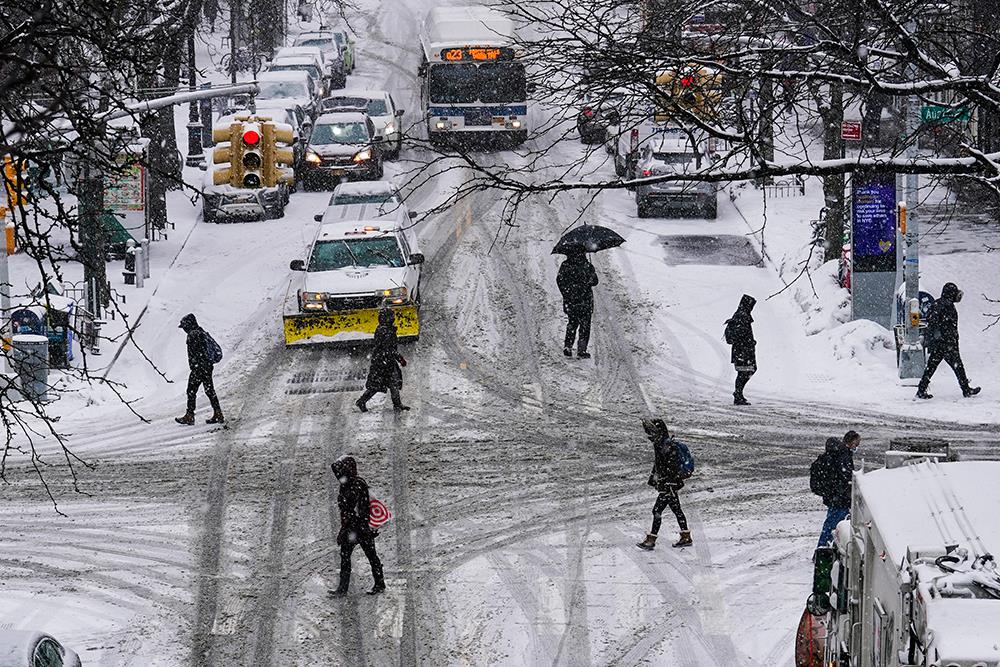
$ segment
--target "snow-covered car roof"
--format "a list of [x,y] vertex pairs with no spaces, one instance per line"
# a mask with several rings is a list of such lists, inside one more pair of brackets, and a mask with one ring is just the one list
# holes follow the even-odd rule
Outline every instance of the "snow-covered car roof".
[[324,58],[322,50],[318,47],[314,46],[292,46],[290,47],[283,47],[276,52],[274,58],[278,58],[296,56],[301,56],[317,58],[322,62]]
[[309,74],[303,71],[268,71],[260,73],[257,77],[257,81],[289,81],[302,82],[308,84]]
[[385,216],[384,221],[374,220],[359,220],[355,221],[324,223],[320,229],[315,241],[325,241],[355,238],[394,235],[400,231],[399,227],[391,217]]
[[286,56],[276,57],[271,63],[271,65],[303,65],[316,66],[317,64],[314,58],[304,55],[294,55],[290,56]]
[[389,193],[394,194],[398,194],[398,189],[396,185],[390,181],[359,181],[355,182],[346,182],[338,184],[335,188],[331,197],[331,202],[336,194],[356,194],[360,195]]
[[329,95],[328,98],[352,98],[375,99],[387,99],[388,93],[383,90],[359,89],[345,89],[338,90],[333,94]]
[[365,113],[357,111],[350,111],[338,112],[337,111],[324,113],[315,120],[315,125],[352,122],[360,122],[364,123],[368,117]]
[[996,494],[996,485],[1000,475],[1000,461],[964,461],[943,463],[932,466],[924,463],[855,474],[855,481],[886,544],[887,559],[897,564],[906,558],[908,546],[921,546],[931,544],[950,544],[955,538],[967,532],[966,526],[973,526],[990,553],[1000,553],[1000,494]]
[[403,207],[397,206],[387,209],[384,205],[377,203],[360,203],[328,207],[323,217],[322,225],[317,238],[338,238],[356,236],[357,230],[372,227],[369,233],[381,232],[385,233],[394,232],[410,224],[410,220],[407,213]]

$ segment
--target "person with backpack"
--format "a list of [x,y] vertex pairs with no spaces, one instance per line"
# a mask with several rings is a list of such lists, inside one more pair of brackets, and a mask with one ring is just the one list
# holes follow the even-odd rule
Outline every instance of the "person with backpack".
[[196,403],[196,398],[199,387],[203,387],[213,409],[213,416],[206,421],[207,424],[223,424],[225,420],[214,386],[213,373],[215,364],[222,360],[222,351],[210,334],[200,327],[194,314],[189,313],[180,320],[179,326],[187,335],[186,344],[189,368],[189,377],[187,387],[187,410],[183,416],[175,418],[176,423],[193,426]]
[[852,477],[854,469],[853,453],[860,443],[861,437],[855,430],[849,430],[842,439],[832,437],[827,439],[825,450],[813,463],[810,468],[810,490],[823,498],[823,504],[827,506],[827,516],[822,527],[817,546],[824,547],[831,541],[833,532],[838,523],[849,516],[851,504]]
[[929,356],[925,370],[918,385],[917,398],[926,399],[934,398],[927,391],[930,381],[941,361],[945,361],[954,371],[964,397],[969,398],[981,392],[981,387],[971,387],[959,351],[958,313],[955,304],[961,301],[963,294],[954,283],[949,282],[943,286],[941,296],[930,307],[925,338],[929,349]]
[[652,526],[644,541],[637,544],[639,548],[646,550],[654,550],[661,523],[663,509],[669,507],[676,517],[680,532],[679,540],[671,546],[679,548],[693,545],[685,515],[682,510],[677,492],[684,486],[684,480],[692,474],[694,467],[694,461],[687,446],[671,436],[663,419],[644,419],[642,423],[644,430],[654,449],[654,465],[647,483],[659,492],[652,511],[653,515]]
[[378,311],[378,324],[374,333],[373,347],[369,370],[366,381],[366,391],[354,402],[361,412],[368,412],[367,403],[375,394],[388,391],[395,411],[406,411],[411,409],[402,403],[400,393],[402,385],[402,367],[406,365],[406,360],[398,352],[398,340],[394,314],[391,309],[383,308]]
[[577,344],[577,357],[583,359],[591,358],[588,350],[591,328],[591,321],[594,308],[593,289],[599,282],[595,269],[583,251],[568,254],[558,271],[557,284],[563,299],[563,309],[568,318],[564,342],[563,354],[567,357],[571,357],[574,340]]
[[355,546],[361,546],[370,564],[375,585],[367,594],[376,595],[386,590],[383,567],[376,551],[374,539],[379,535],[378,531],[371,528],[370,522],[371,502],[369,488],[366,481],[358,475],[357,464],[352,456],[344,456],[330,465],[340,484],[337,501],[341,524],[336,541],[340,548],[341,558],[338,587],[329,594],[336,596],[342,596],[348,593],[351,574],[351,557]]
[[752,325],[753,319],[751,312],[756,302],[752,296],[744,294],[737,309],[731,318],[727,320],[724,334],[725,342],[731,346],[731,362],[737,372],[735,382],[734,405],[751,405],[746,399],[743,392],[746,385],[757,369],[755,351],[756,341],[754,337]]

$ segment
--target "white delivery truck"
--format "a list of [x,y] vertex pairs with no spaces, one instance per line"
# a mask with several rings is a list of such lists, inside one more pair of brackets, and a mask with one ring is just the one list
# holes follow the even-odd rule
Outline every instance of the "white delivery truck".
[[817,581],[797,637],[796,662],[799,667],[990,667],[1000,666],[1000,575],[993,554],[1000,549],[1000,461],[948,461],[947,446],[943,451],[888,451],[884,469],[854,474],[851,516],[837,527],[827,571],[822,548],[817,550]]

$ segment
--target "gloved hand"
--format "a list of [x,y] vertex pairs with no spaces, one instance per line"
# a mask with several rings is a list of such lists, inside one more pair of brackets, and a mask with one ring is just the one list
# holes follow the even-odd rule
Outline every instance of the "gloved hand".
[[398,359],[401,367],[405,367],[407,366],[407,362],[405,358],[399,355]]

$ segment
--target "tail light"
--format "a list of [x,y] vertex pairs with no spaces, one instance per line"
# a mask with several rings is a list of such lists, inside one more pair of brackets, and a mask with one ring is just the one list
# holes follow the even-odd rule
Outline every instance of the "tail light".
[[593,110],[591,108],[587,107],[583,109],[583,115],[587,118],[592,118],[594,114]]
[[652,170],[648,169],[644,169],[642,172],[642,176],[644,177],[648,177],[653,175],[653,174]]

